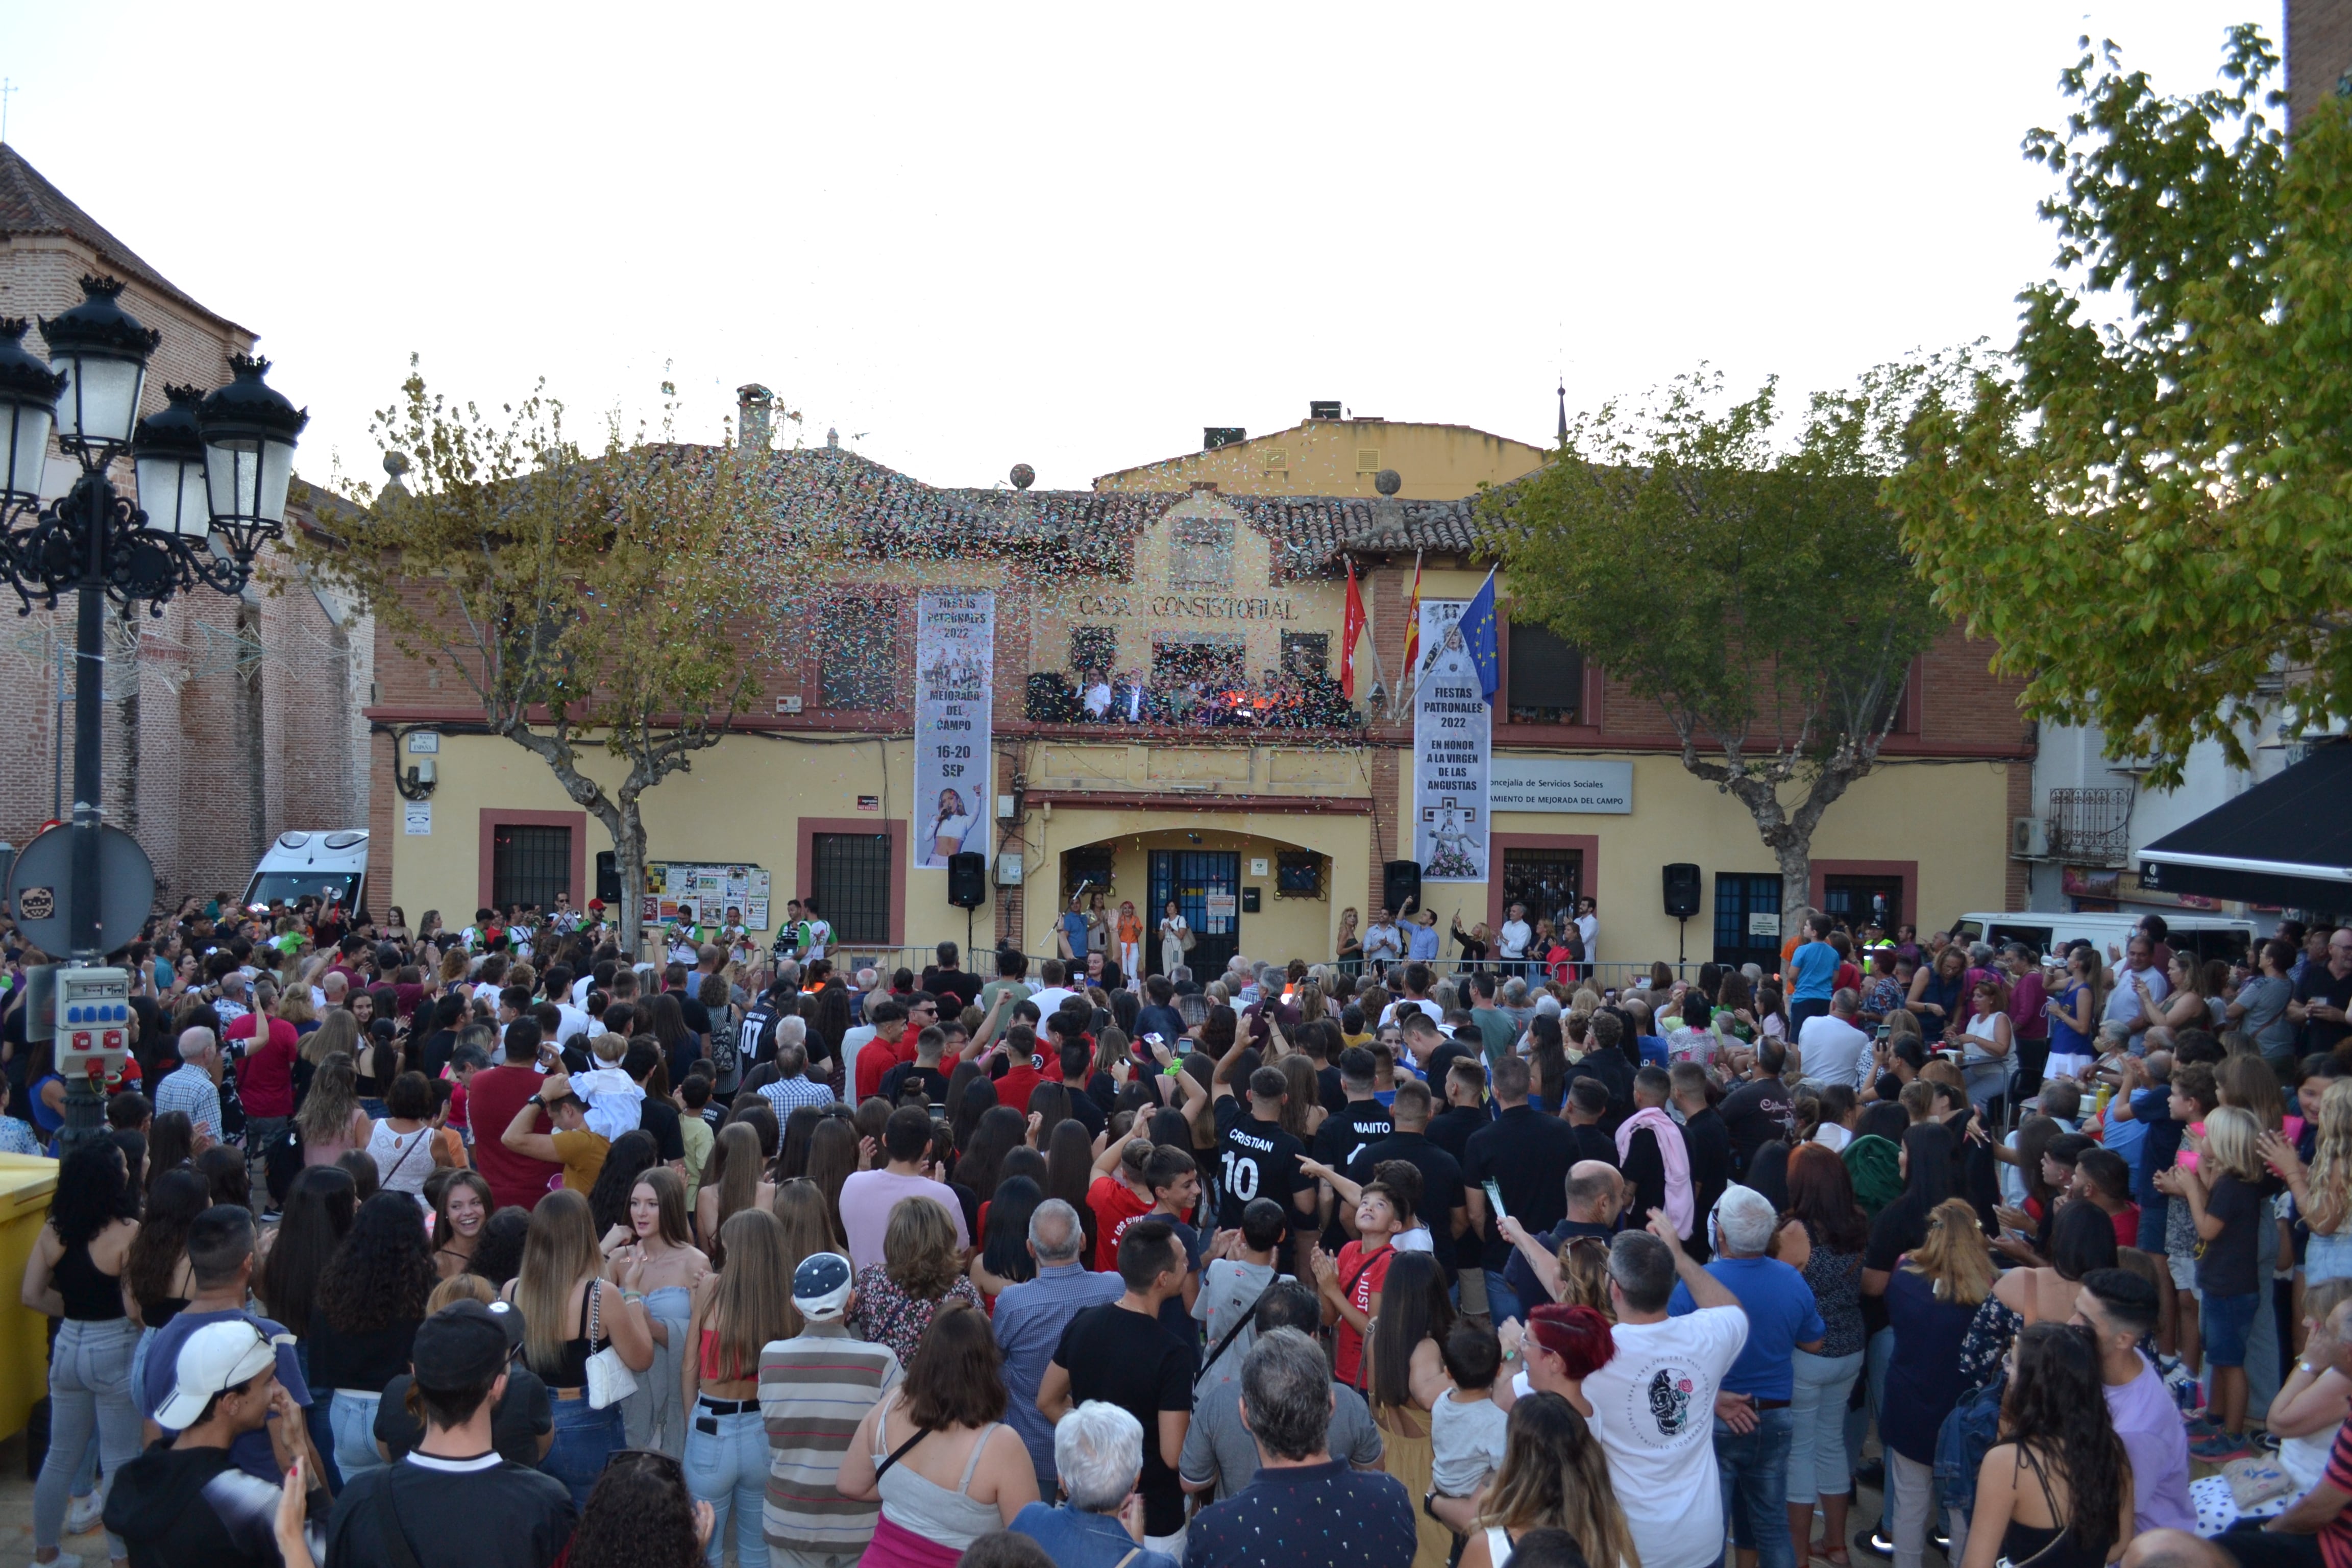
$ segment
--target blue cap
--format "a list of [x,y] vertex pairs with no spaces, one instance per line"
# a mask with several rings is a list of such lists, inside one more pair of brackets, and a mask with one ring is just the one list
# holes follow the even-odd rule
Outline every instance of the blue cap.
[[852,1291],[853,1269],[849,1259],[836,1253],[822,1252],[810,1255],[796,1268],[793,1281],[793,1305],[804,1317],[813,1320],[828,1320],[843,1316]]

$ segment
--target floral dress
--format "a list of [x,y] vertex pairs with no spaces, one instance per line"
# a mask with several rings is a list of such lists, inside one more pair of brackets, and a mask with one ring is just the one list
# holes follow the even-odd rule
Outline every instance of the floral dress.
[[923,1299],[908,1292],[888,1275],[887,1265],[876,1264],[858,1271],[856,1281],[856,1300],[845,1321],[852,1331],[868,1342],[888,1345],[897,1354],[902,1368],[911,1366],[919,1342],[943,1301],[957,1298],[975,1308],[983,1308],[980,1293],[968,1277],[961,1275],[939,1300]]

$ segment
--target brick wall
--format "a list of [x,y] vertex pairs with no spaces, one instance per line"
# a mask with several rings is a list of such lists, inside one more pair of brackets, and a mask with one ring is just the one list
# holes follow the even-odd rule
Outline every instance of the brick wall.
[[2344,0],[2287,0],[2284,10],[2284,47],[2290,128],[2311,112],[2315,105],[2336,92],[2339,80],[2352,66],[2352,5]]

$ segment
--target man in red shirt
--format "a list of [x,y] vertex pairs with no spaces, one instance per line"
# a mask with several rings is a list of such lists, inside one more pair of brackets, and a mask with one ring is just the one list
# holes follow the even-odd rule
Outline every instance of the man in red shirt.
[[[496,1132],[508,1127],[526,1101],[539,1092],[544,1079],[536,1064],[541,1043],[540,1026],[526,1017],[506,1026],[506,1064],[476,1071],[467,1084],[468,1122],[478,1132],[473,1152],[478,1168],[491,1185],[495,1205],[532,1209],[563,1171],[563,1166],[517,1152],[505,1145]],[[533,1130],[547,1131],[552,1126],[542,1111]]]
[[[245,1144],[248,1164],[258,1181],[258,1170],[268,1149],[283,1133],[295,1110],[292,1074],[299,1042],[295,1025],[257,1006],[228,1026],[225,1035],[229,1041],[251,1041],[237,1060],[236,1087],[247,1115]],[[262,990],[257,989],[256,1003],[262,1003]]]
[[981,1059],[982,1072],[993,1073],[992,1058],[1000,1054],[1010,1065],[1005,1071],[992,1079],[1000,1105],[1008,1105],[1026,1115],[1034,1090],[1044,1081],[1062,1082],[1062,1069],[1057,1052],[1050,1054],[1042,1051],[1034,1030],[1024,1025],[1014,1025]]
[[867,1011],[876,1033],[856,1051],[855,1073],[856,1104],[878,1095],[882,1079],[893,1067],[914,1060],[916,1032],[908,1027],[908,1010],[903,1003],[887,999],[870,1004]]

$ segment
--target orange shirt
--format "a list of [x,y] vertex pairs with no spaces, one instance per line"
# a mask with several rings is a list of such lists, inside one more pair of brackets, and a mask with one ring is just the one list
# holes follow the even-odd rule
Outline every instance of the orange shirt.
[[1129,914],[1121,914],[1117,922],[1117,938],[1121,944],[1136,944],[1140,942],[1142,932],[1142,924],[1139,916]]

